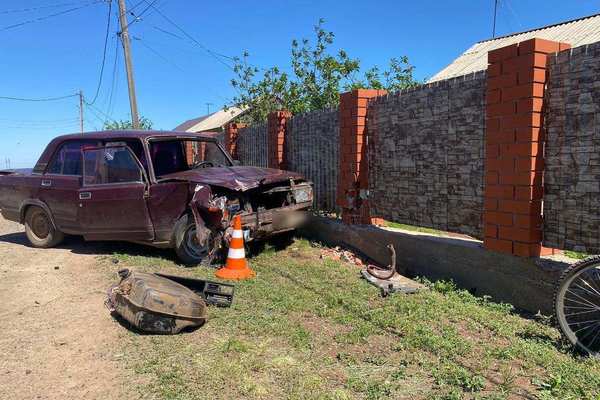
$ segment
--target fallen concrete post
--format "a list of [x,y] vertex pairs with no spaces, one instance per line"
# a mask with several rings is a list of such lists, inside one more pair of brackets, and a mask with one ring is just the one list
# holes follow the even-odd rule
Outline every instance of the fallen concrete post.
[[539,311],[548,315],[553,312],[553,290],[561,271],[569,264],[547,258],[524,258],[494,252],[484,249],[480,240],[430,235],[421,233],[381,228],[371,225],[347,225],[338,220],[314,216],[301,232],[306,236],[331,245],[346,246],[359,252],[381,265],[388,265],[389,255],[386,245],[392,243],[395,248],[399,267],[409,276],[422,276],[432,280],[451,279],[460,287],[467,289],[477,295],[490,295],[494,301],[511,303],[518,308],[535,313]]

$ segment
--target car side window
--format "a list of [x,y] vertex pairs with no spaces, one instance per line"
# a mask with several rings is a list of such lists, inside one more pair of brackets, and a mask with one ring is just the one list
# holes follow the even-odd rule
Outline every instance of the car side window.
[[125,147],[108,147],[106,148],[84,149],[83,156],[84,160],[83,175],[84,185],[90,185],[144,182],[141,168],[132,155],[130,150]]
[[82,149],[86,146],[94,146],[98,144],[94,141],[86,140],[72,140],[62,144],[54,155],[48,166],[46,173],[50,174],[71,175],[82,175]]

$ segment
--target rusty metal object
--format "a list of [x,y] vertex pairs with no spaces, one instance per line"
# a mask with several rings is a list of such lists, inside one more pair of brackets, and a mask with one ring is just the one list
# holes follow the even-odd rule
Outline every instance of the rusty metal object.
[[206,280],[179,276],[161,273],[155,273],[155,275],[169,279],[186,287],[202,297],[208,305],[213,305],[221,307],[228,307],[232,305],[235,286],[231,284]]
[[387,268],[383,269],[374,265],[370,264],[366,268],[368,273],[372,275],[378,279],[385,280],[389,279],[393,276],[396,271],[396,256],[394,246],[388,243],[387,247],[390,253],[391,264]]
[[160,334],[173,334],[178,333],[183,329],[198,327],[204,324],[206,320],[206,303],[201,297],[186,287],[172,280],[151,273],[133,272],[125,269],[118,272],[122,280],[109,289],[106,305],[109,309],[122,317],[136,328],[144,332]]
[[381,268],[371,264],[368,265],[365,269],[361,270],[361,274],[367,281],[380,289],[382,297],[386,297],[392,293],[397,292],[407,294],[414,293],[427,288],[421,284],[403,276],[397,271],[395,250],[392,244],[388,244],[387,248],[390,252],[391,264],[386,268]]

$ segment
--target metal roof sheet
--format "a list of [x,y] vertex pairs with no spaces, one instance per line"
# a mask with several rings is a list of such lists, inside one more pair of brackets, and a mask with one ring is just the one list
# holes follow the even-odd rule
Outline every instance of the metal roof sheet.
[[186,121],[179,125],[174,129],[175,131],[190,132],[200,132],[214,130],[220,128],[247,110],[247,108],[229,107],[231,108],[220,110],[210,114]]
[[483,41],[476,43],[450,64],[446,67],[430,78],[428,82],[433,82],[467,74],[486,69],[488,65],[487,58],[487,53],[492,50],[534,38],[538,38],[569,43],[572,47],[576,47],[600,41],[600,14],[599,14],[578,19],[523,32],[513,34]]

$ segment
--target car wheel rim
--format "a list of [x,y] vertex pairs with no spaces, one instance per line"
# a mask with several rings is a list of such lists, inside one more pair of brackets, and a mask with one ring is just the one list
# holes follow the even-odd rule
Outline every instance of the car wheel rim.
[[559,322],[569,340],[590,354],[595,355],[600,355],[600,265],[595,264],[581,270],[566,281],[561,289],[559,296],[559,308],[558,312]]
[[42,213],[37,213],[33,216],[31,225],[32,230],[36,237],[43,239],[47,238],[50,233],[50,223],[46,215]]
[[198,241],[196,233],[196,227],[192,226],[187,230],[186,235],[185,242],[188,253],[196,258],[202,258],[206,257],[209,251],[208,245],[211,240],[210,236],[202,246]]

